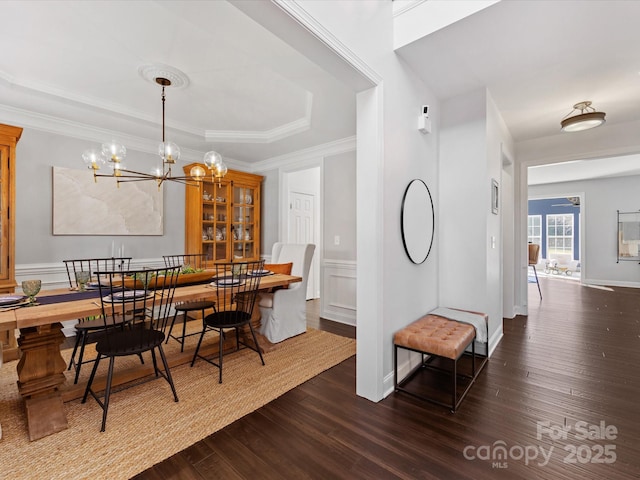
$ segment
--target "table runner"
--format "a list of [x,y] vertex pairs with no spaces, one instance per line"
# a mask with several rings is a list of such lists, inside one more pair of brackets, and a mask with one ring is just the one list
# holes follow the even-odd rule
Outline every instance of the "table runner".
[[[82,292],[76,291],[71,291],[68,293],[37,297],[37,303],[42,305],[67,302],[72,301],[96,298],[100,298],[100,290],[97,288],[92,288]],[[179,287],[202,284],[206,284],[211,282],[211,278],[207,278],[207,279],[190,282],[185,282],[178,285]]]
[[81,292],[77,291],[68,293],[37,297],[37,303],[42,305],[47,304],[60,303],[72,301],[96,298],[99,298],[100,294],[99,289],[93,290],[88,290]]

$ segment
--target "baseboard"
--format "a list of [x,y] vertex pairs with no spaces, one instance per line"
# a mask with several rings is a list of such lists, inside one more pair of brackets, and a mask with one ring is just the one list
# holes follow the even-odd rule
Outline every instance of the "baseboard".
[[527,316],[528,314],[528,307],[526,306],[516,305],[518,306],[514,306],[514,313],[517,317],[518,315]]
[[624,281],[607,280],[593,279],[584,279],[582,283],[584,285],[606,286],[611,287],[619,287],[636,288],[640,288],[640,282]]
[[489,356],[490,358],[493,354],[498,345],[504,336],[502,328],[501,328],[497,330],[496,330],[489,340]]

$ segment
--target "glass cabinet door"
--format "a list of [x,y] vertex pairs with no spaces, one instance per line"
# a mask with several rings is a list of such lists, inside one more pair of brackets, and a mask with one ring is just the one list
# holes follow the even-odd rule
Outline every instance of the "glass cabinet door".
[[207,261],[216,262],[225,261],[228,257],[227,247],[228,245],[228,220],[229,188],[228,184],[205,182],[203,186],[202,211],[202,242],[203,246],[202,251],[207,254]]
[[234,184],[233,189],[233,196],[232,223],[231,228],[233,237],[233,260],[239,260],[254,259],[257,257],[256,242],[256,226],[255,199],[256,193],[255,188],[244,185]]

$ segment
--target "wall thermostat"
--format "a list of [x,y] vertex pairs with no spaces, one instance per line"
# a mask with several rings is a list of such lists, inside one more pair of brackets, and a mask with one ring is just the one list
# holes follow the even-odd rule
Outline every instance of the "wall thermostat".
[[418,129],[421,133],[425,134],[431,132],[431,121],[429,118],[429,105],[423,105],[422,108],[421,114],[418,119]]

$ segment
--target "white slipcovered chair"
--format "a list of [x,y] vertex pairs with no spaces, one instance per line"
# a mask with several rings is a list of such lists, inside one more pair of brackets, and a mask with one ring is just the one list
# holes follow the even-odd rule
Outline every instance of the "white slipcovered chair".
[[271,293],[261,293],[259,304],[261,315],[261,332],[271,343],[277,343],[296,335],[306,332],[306,302],[307,284],[311,263],[315,248],[314,244],[286,244],[278,242],[273,245],[270,263],[293,263],[290,275],[302,277],[302,281],[292,284],[286,289],[279,289]]

